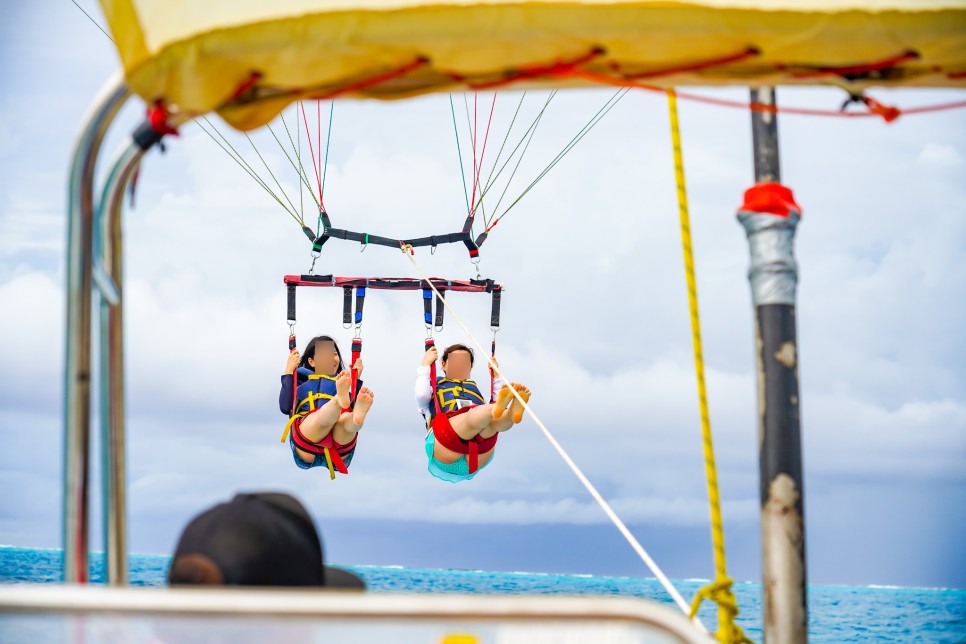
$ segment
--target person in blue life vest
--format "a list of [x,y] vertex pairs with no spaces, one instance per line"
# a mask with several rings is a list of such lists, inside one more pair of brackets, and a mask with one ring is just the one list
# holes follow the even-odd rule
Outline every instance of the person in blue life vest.
[[417,404],[427,423],[425,446],[430,473],[443,480],[455,483],[471,479],[492,460],[498,436],[522,420],[524,409],[513,395],[511,387],[525,400],[529,401],[530,389],[518,383],[504,384],[501,379],[494,380],[493,389],[498,392],[493,403],[487,403],[475,382],[470,379],[474,358],[472,350],[464,345],[456,344],[445,349],[440,363],[445,376],[432,381],[432,367],[438,358],[438,351],[434,346],[427,350],[417,370],[415,393]]
[[[333,478],[335,470],[345,474],[354,454],[359,432],[373,403],[374,395],[371,389],[362,386],[361,378],[356,383],[357,392],[354,401],[351,397],[353,373],[345,368],[339,348],[333,338],[323,335],[314,338],[309,342],[304,353],[300,355],[297,349],[290,352],[281,381],[279,400],[280,411],[290,417],[287,429],[294,460],[297,466],[303,469],[327,465]],[[352,368],[359,377],[363,371],[363,360],[358,358]]]

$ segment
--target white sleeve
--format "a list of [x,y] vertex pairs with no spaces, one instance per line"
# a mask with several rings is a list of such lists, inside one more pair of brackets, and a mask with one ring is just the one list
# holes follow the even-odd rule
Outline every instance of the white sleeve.
[[493,383],[493,390],[494,394],[499,392],[503,385],[505,384],[503,379],[499,377],[496,377]]
[[414,392],[419,411],[424,414],[429,412],[433,393],[430,381],[430,366],[418,365],[416,372],[416,378]]

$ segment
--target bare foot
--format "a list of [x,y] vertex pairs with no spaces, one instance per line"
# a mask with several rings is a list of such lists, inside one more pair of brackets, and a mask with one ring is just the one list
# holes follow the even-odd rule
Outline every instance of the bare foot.
[[343,409],[348,409],[351,403],[350,394],[352,379],[351,372],[347,371],[343,371],[335,377],[336,393],[334,399],[339,406]]
[[503,385],[497,394],[496,400],[493,404],[492,416],[497,419],[502,415],[513,400],[512,391],[507,385]]
[[372,390],[367,387],[363,387],[358,393],[353,411],[352,422],[358,426],[363,426],[366,416],[372,405],[374,397]]
[[[524,413],[524,409],[522,405],[516,397],[514,397],[510,408],[512,417],[514,423],[519,423],[522,421]],[[529,389],[520,383],[511,383],[512,386],[524,401],[529,402],[531,393]]]

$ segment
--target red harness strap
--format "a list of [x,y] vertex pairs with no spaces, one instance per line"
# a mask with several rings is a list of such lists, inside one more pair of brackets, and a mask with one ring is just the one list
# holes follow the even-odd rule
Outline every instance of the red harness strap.
[[452,427],[449,418],[469,411],[473,407],[467,407],[451,412],[437,412],[432,421],[432,429],[435,438],[440,444],[454,452],[467,455],[470,475],[479,469],[479,454],[489,452],[495,447],[499,434],[495,434],[488,438],[483,438],[478,435],[470,440],[462,439]]
[[343,445],[336,442],[331,432],[317,443],[310,442],[300,431],[300,424],[307,416],[295,420],[292,427],[292,438],[298,448],[318,456],[325,458],[327,453],[333,467],[342,474],[348,474],[348,469],[342,458],[354,452],[358,436],[354,436],[350,443]]

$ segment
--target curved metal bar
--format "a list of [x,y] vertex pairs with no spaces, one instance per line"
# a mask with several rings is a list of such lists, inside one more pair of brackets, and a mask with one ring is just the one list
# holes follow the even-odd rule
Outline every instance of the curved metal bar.
[[93,103],[73,152],[68,194],[68,216],[65,363],[65,390],[63,458],[63,507],[64,581],[70,583],[86,583],[88,576],[88,494],[90,415],[90,366],[92,266],[93,184],[96,161],[106,130],[129,95],[120,73],[116,74],[105,85]]
[[113,285],[114,293],[100,293],[100,364],[98,369],[100,401],[103,530],[107,584],[119,586],[126,585],[128,579],[126,533],[125,397],[123,373],[123,255],[121,218],[125,190],[146,150],[132,140],[119,152],[105,183],[94,221],[94,238],[95,260],[103,267],[104,275]]

